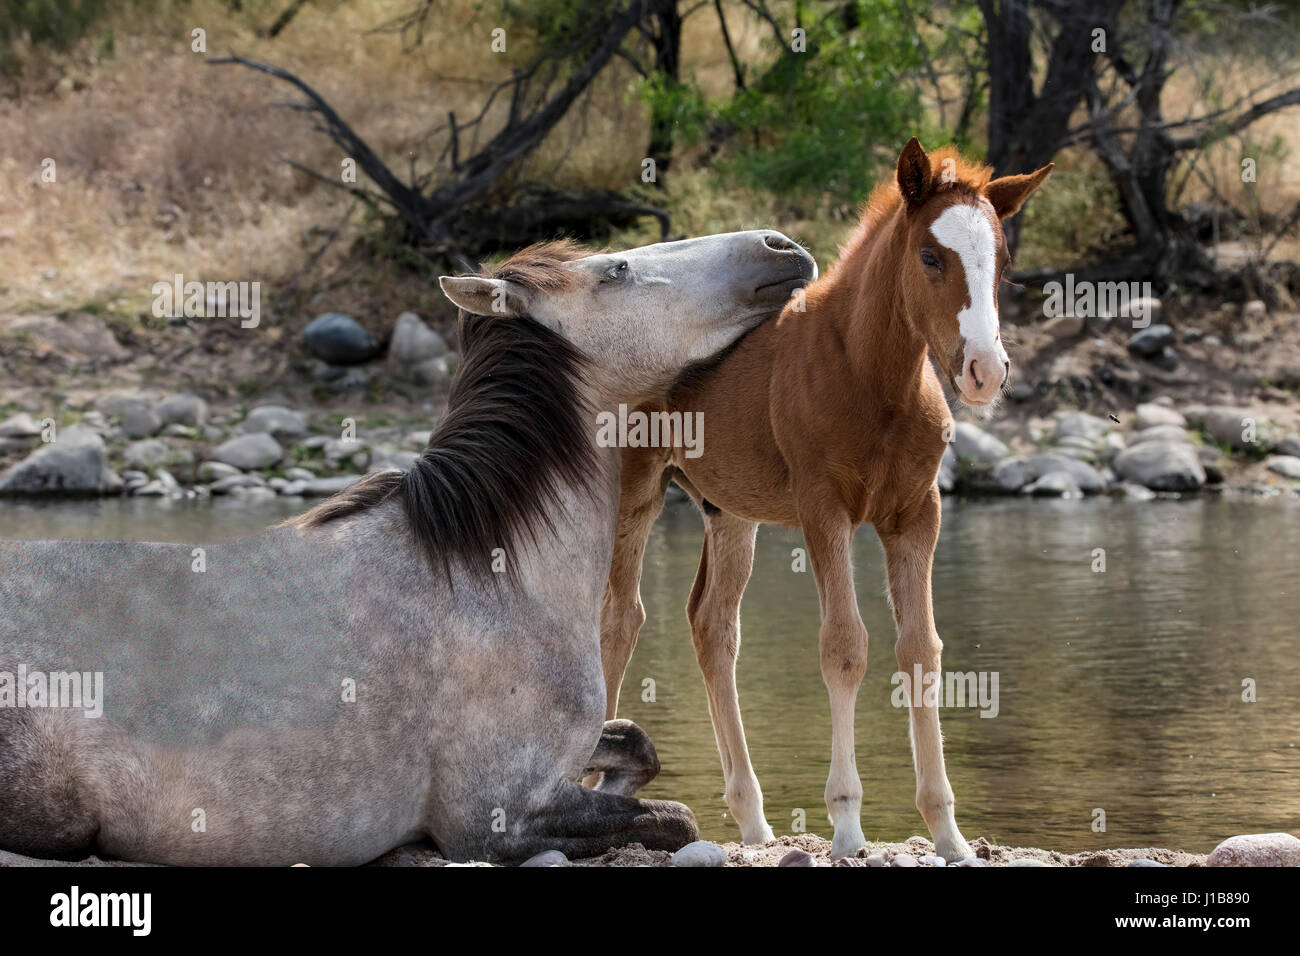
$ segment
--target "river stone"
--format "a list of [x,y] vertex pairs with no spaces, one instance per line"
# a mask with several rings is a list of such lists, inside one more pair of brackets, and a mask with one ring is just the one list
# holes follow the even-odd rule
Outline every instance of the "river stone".
[[163,423],[153,409],[141,402],[128,404],[122,411],[122,429],[128,438],[135,439],[146,438],[156,434],[162,428]]
[[304,482],[301,494],[310,497],[326,497],[344,490],[361,479],[360,475],[342,475],[328,478],[319,478]]
[[391,446],[379,446],[370,453],[367,471],[372,472],[394,469],[408,472],[416,460],[422,453],[413,451],[396,449]]
[[303,335],[308,346],[315,355],[331,365],[342,366],[357,364],[369,360],[377,354],[379,347],[371,335],[354,319],[341,313],[324,313],[311,321],[304,330]]
[[271,467],[283,458],[283,450],[279,443],[270,435],[265,433],[251,433],[232,438],[217,447],[211,454],[211,459],[231,465],[242,470],[251,470]]
[[895,867],[910,868],[919,866],[916,858],[906,853],[899,853],[894,855],[890,858],[889,867]]
[[1012,867],[1047,867],[1051,865],[1044,861],[1030,857],[1018,857],[1009,861],[1006,865]]
[[337,462],[350,457],[368,448],[368,443],[363,440],[355,438],[349,441],[341,439],[331,439],[327,438],[321,446],[324,456],[328,461]]
[[[1295,457],[1300,457],[1300,435],[1288,435],[1277,442],[1272,450],[1277,454]],[[4,427],[0,425],[0,429]],[[0,430],[0,434],[4,433]]]
[[921,864],[933,867],[943,867],[947,865],[946,861],[943,857],[933,854],[925,854],[918,859]]
[[410,377],[415,368],[428,360],[446,356],[449,350],[446,342],[441,335],[429,327],[414,312],[405,312],[398,316],[389,344],[387,362],[390,373],[398,377]]
[[1127,347],[1130,352],[1141,357],[1148,358],[1159,356],[1165,349],[1173,344],[1174,340],[1173,329],[1167,324],[1153,324],[1147,328],[1140,330],[1130,337]]
[[947,494],[955,490],[956,484],[956,456],[950,444],[945,447],[945,451],[940,463],[936,479],[937,485],[941,493]]
[[1001,440],[972,424],[965,422],[958,422],[955,427],[953,438],[950,446],[954,451],[957,459],[989,464],[993,464],[1007,457],[1009,453],[1007,446]]
[[1077,411],[1072,411],[1064,414],[1057,420],[1054,435],[1055,440],[1059,442],[1068,437],[1081,437],[1094,441],[1100,439],[1109,428],[1107,421],[1091,414]]
[[236,430],[242,434],[264,432],[279,440],[292,439],[307,435],[308,423],[306,417],[300,413],[279,405],[265,405],[254,408]]
[[207,402],[200,397],[189,393],[182,393],[166,397],[154,407],[154,411],[165,425],[177,424],[194,428],[202,427],[208,422],[209,410]]
[[1137,858],[1128,862],[1127,867],[1133,868],[1154,867],[1165,867],[1165,865],[1149,858]]
[[1156,493],[1142,485],[1130,482],[1122,482],[1114,490],[1124,497],[1129,499],[1142,501],[1151,500],[1157,497]]
[[710,841],[700,841],[691,842],[672,855],[672,865],[679,867],[724,867],[727,860],[727,853],[718,845]]
[[199,464],[196,474],[199,481],[206,482],[211,482],[241,474],[239,469],[223,462],[211,461],[205,461]]
[[1177,369],[1181,360],[1175,349],[1171,346],[1165,346],[1156,354],[1147,358],[1147,360],[1157,367],[1164,371],[1173,371]]
[[[1219,443],[1228,445],[1235,450],[1243,451],[1265,440],[1271,424],[1262,414],[1243,407],[1229,406],[1194,406],[1186,409],[1187,419]],[[1248,421],[1254,421],[1256,443],[1244,441]]]
[[1098,456],[1102,462],[1109,463],[1121,452],[1127,447],[1124,437],[1117,432],[1111,431],[1103,437]]
[[21,461],[0,473],[0,493],[25,494],[68,492],[98,492],[103,490],[105,463],[105,448],[103,440],[94,430],[82,425],[73,425],[57,431],[55,441],[44,444]]
[[307,481],[314,480],[317,476],[314,472],[302,467],[292,467],[285,470],[285,477],[291,481]]
[[957,867],[986,867],[989,865],[988,861],[979,857],[973,855],[969,855],[961,858],[951,865]]
[[1083,494],[1078,484],[1072,475],[1063,471],[1051,471],[1020,490],[1020,494],[1025,494],[1042,497],[1081,498]]
[[1217,867],[1263,866],[1270,867],[1300,867],[1300,840],[1288,833],[1274,833],[1238,835],[1223,841],[1208,856],[1206,865]]
[[1153,441],[1130,447],[1116,457],[1113,463],[1114,470],[1124,479],[1158,491],[1189,491],[1201,488],[1206,482],[1206,475],[1196,449],[1192,445],[1179,442]]
[[546,850],[531,857],[519,866],[524,867],[561,867],[569,865],[569,861],[565,854],[558,850]]
[[778,867],[817,867],[816,860],[807,852],[798,848],[794,848],[782,857],[778,864]]
[[41,426],[32,416],[24,412],[19,412],[0,422],[0,437],[9,438],[22,438],[38,436],[41,432]]
[[1084,494],[1099,494],[1106,490],[1106,482],[1103,476],[1089,464],[1060,454],[1044,453],[1024,458],[1011,458],[1001,462],[993,471],[993,481],[1006,492],[1016,492],[1052,472],[1064,472],[1070,475]]
[[885,867],[889,865],[889,861],[888,854],[883,850],[877,850],[867,855],[864,859],[865,865],[869,867]]
[[1262,300],[1256,299],[1246,302],[1242,307],[1241,316],[1243,320],[1248,322],[1257,321],[1261,321],[1266,318],[1268,314],[1266,305]]
[[1191,443],[1191,436],[1183,427],[1171,424],[1164,424],[1150,427],[1140,431],[1131,439],[1130,448],[1146,442],[1157,441]]
[[169,447],[162,441],[155,439],[147,439],[134,442],[125,447],[123,454],[123,462],[129,468],[145,471],[149,471],[166,461],[170,453]]
[[1275,455],[1268,458],[1266,464],[1269,471],[1289,479],[1300,480],[1300,457],[1285,455]]
[[1226,474],[1225,470],[1226,466],[1225,456],[1220,449],[1212,445],[1205,445],[1197,448],[1198,458],[1206,472],[1206,484],[1220,484],[1225,480]]
[[1188,424],[1185,417],[1175,409],[1154,403],[1144,403],[1137,406],[1135,426],[1139,431],[1162,425],[1173,425],[1183,428]]
[[242,489],[265,486],[265,481],[260,476],[240,473],[221,478],[212,483],[210,489],[212,494],[217,495],[230,494]]

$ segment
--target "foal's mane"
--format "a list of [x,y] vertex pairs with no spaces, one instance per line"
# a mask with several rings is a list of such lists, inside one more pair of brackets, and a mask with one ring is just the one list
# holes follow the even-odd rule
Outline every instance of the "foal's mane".
[[[992,178],[993,168],[984,164],[964,158],[956,148],[950,146],[938,149],[928,154],[931,165],[931,196],[951,192],[981,194]],[[891,175],[873,189],[863,207],[858,225],[840,247],[837,262],[842,263],[887,221],[901,206],[903,201],[896,177]]]
[[[594,453],[585,425],[588,417],[581,386],[587,367],[586,357],[569,341],[532,319],[483,317],[461,313],[458,330],[464,360],[451,387],[447,413],[431,436],[428,446],[407,473],[391,470],[372,474],[284,524],[303,529],[317,528],[397,498],[403,505],[410,532],[434,568],[440,564],[450,583],[452,561],[462,561],[479,573],[491,575],[493,548],[504,548],[511,577],[518,569],[512,558],[522,544],[535,542],[538,533],[552,528],[547,508],[559,503],[563,486],[590,491],[595,469]],[[489,274],[541,292],[567,287],[577,279],[563,264],[584,254],[580,246],[566,241],[533,245],[502,263]]]

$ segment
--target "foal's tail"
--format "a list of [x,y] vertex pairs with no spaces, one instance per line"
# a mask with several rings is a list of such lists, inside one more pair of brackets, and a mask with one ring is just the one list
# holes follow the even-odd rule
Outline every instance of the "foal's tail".
[[74,765],[74,742],[77,732],[66,714],[53,710],[0,708],[0,849],[43,858],[81,858],[93,849],[99,828]]

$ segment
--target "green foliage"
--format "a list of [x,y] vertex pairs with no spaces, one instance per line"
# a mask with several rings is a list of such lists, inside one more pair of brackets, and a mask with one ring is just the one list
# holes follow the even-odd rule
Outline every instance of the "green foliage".
[[776,58],[747,88],[725,101],[708,101],[692,81],[675,88],[663,82],[646,84],[642,93],[655,111],[666,111],[679,121],[678,133],[685,143],[698,142],[708,131],[729,133],[729,144],[719,161],[722,171],[740,183],[784,195],[824,197],[832,202],[849,203],[863,199],[882,169],[894,161],[900,144],[913,134],[926,134],[919,124],[923,111],[913,85],[904,78],[921,64],[916,36],[898,16],[895,3],[858,0],[847,18],[843,4],[815,4],[806,23],[806,50],[799,53],[770,41]]
[[4,13],[0,17],[0,71],[8,72],[18,66],[13,46],[20,38],[27,37],[34,46],[66,50],[82,38],[93,24],[109,10],[109,0],[6,0]]

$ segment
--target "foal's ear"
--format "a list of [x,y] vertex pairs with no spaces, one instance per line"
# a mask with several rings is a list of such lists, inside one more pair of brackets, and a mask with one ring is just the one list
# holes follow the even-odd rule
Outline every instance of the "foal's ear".
[[919,207],[927,197],[932,176],[930,159],[916,137],[911,137],[900,154],[897,167],[897,180],[899,188],[909,210]]
[[1047,177],[1055,165],[1050,163],[1032,173],[1002,177],[991,181],[985,188],[985,194],[1000,219],[1005,219],[1017,213],[1027,198]]
[[453,303],[470,314],[484,316],[507,317],[522,317],[528,314],[527,295],[523,288],[507,280],[472,276],[443,276],[439,278],[440,288]]

